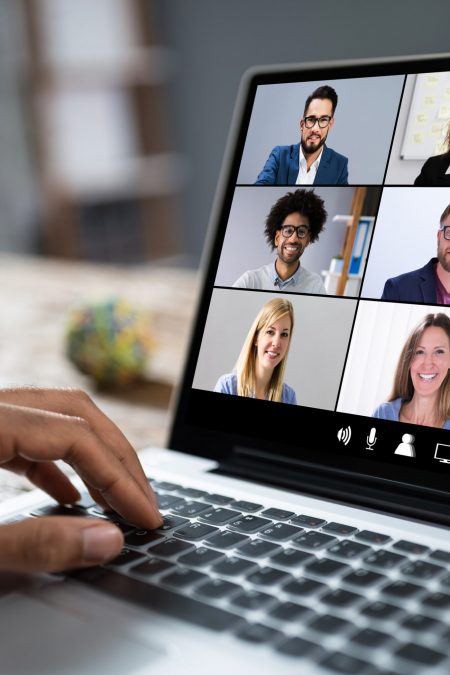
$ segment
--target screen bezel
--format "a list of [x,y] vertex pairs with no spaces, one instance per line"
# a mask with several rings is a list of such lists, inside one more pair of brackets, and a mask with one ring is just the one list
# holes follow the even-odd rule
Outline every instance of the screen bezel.
[[[435,473],[423,466],[411,467],[405,458],[397,458],[393,461],[377,461],[355,454],[317,453],[319,446],[308,433],[300,434],[295,444],[277,443],[275,436],[261,435],[261,419],[266,420],[266,428],[287,415],[286,405],[222,395],[191,388],[194,375],[229,213],[232,201],[256,92],[258,85],[319,80],[388,76],[450,70],[450,54],[438,54],[429,56],[420,56],[317,63],[304,66],[295,65],[260,67],[249,70],[242,78],[223,163],[211,215],[203,258],[203,280],[182,379],[176,398],[169,442],[171,449],[227,463],[232,462],[237,450],[244,448],[251,451],[254,463],[269,457],[276,461],[277,455],[296,472],[312,469],[316,475],[334,473],[359,483],[363,481],[396,486],[396,490],[440,495],[444,498],[450,494],[447,475],[439,474],[439,465]],[[303,408],[299,416],[300,428],[302,419],[315,417],[321,425],[335,415],[340,426],[351,423],[360,437],[364,438],[370,419],[356,415]],[[377,427],[388,434],[398,436],[413,426],[396,422],[377,420]],[[428,440],[441,443],[446,432],[414,426],[418,439],[426,435]],[[258,426],[259,436],[242,433],[242,423],[236,423],[244,417],[247,423]],[[227,419],[233,419],[233,432],[223,421]],[[321,443],[330,441],[327,436]],[[334,426],[328,424],[335,434]]]

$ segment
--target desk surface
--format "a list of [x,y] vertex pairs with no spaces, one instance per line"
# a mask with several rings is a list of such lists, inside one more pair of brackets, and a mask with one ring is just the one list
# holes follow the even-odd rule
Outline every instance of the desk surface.
[[[199,276],[196,271],[184,269],[153,266],[125,267],[53,260],[0,254],[0,387],[24,385],[78,387],[87,391],[101,408],[123,431],[137,450],[149,445],[165,445],[169,424],[169,405],[173,389],[180,376],[197,296]],[[65,334],[69,310],[87,303],[111,299],[119,296],[133,304],[150,310],[157,344],[149,365],[146,382],[112,391],[99,391],[92,380],[78,371],[65,357]],[[0,501],[30,487],[28,481],[0,470]]]

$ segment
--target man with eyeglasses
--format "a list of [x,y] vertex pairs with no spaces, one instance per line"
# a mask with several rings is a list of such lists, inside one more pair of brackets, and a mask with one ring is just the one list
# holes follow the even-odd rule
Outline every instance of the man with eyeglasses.
[[317,239],[324,226],[327,216],[323,200],[315,194],[313,190],[298,189],[283,196],[272,207],[267,218],[264,233],[269,247],[277,252],[276,260],[258,269],[245,272],[232,286],[239,288],[302,293],[326,294],[325,287],[319,274],[308,271],[300,263],[300,259],[306,248]]
[[316,184],[329,185],[333,184],[348,185],[348,158],[329,148],[325,143],[329,132],[334,124],[334,115],[338,99],[336,92],[333,88],[327,85],[323,85],[315,90],[306,100],[303,117],[300,121],[300,143],[287,146],[276,146],[272,151],[256,181],[255,185],[289,185],[302,184],[307,185]]
[[450,203],[441,214],[440,225],[437,234],[437,257],[433,258],[422,268],[391,278],[386,281],[381,299],[386,300],[424,303],[429,304],[450,305]]

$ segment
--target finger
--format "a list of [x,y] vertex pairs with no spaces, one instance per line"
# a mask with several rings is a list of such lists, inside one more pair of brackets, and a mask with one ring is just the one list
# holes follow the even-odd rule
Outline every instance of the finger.
[[157,503],[156,497],[148,482],[135,451],[120,429],[102,412],[85,392],[77,389],[45,389],[29,387],[10,389],[0,389],[0,402],[10,403],[84,418],[92,428],[112,450],[134,478],[143,491],[150,499],[156,509]]
[[0,404],[0,463],[9,462],[19,456],[34,462],[63,460],[73,467],[87,485],[100,492],[111,508],[119,513],[125,519],[142,527],[153,528],[161,524],[162,518],[147,496],[140,488],[133,476],[129,474],[118,459],[83,419],[33,409]]
[[76,502],[80,499],[81,495],[61,469],[51,462],[32,462],[22,457],[16,457],[15,459],[1,466],[15,473],[26,477],[37,487],[43,490],[61,504],[72,504]]
[[0,571],[35,572],[52,572],[104,563],[118,555],[123,547],[123,536],[120,530],[112,524],[92,518],[79,518],[78,517],[47,517],[26,520],[16,523],[0,526]]

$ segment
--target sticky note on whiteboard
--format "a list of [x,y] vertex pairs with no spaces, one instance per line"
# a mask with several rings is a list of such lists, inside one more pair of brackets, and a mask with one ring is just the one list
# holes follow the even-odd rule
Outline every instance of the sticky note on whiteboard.
[[421,112],[417,114],[416,119],[416,123],[419,124],[425,124],[428,120],[428,113],[422,112]]
[[422,132],[415,132],[412,137],[413,143],[418,145],[423,143],[424,139],[424,133]]
[[450,119],[450,104],[444,104],[439,107],[438,114],[438,119],[444,120],[449,119]]
[[430,86],[431,85],[436,85],[439,80],[439,73],[429,73],[426,78],[426,84]]

